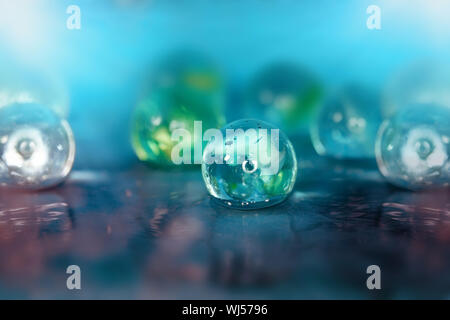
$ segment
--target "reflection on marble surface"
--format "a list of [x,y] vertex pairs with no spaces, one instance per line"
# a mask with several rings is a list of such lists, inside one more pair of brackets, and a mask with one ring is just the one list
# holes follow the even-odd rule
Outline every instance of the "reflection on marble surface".
[[[431,193],[414,193],[393,188],[385,182],[377,172],[375,163],[341,162],[312,157],[299,162],[300,175],[291,197],[277,207],[245,212],[218,207],[208,197],[199,171],[155,171],[139,164],[125,172],[74,172],[69,181],[60,188],[38,193],[0,192],[0,298],[9,298],[238,298],[450,298],[450,206],[448,189]],[[378,292],[366,290],[366,267],[372,264],[380,265],[382,272],[382,290]],[[67,290],[65,268],[71,264],[80,265],[82,272],[82,289],[76,292]]]

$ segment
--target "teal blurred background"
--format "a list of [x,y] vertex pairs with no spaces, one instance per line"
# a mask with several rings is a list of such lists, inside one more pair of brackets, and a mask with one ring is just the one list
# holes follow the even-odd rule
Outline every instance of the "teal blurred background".
[[[189,1],[133,0],[100,1],[0,0],[0,78],[21,71],[26,79],[28,74],[51,75],[67,92],[69,103],[68,117],[75,133],[78,148],[75,168],[125,168],[135,159],[129,141],[130,116],[149,66],[174,50],[182,48],[193,49],[210,57],[220,66],[227,87],[227,121],[234,120],[240,107],[242,92],[255,73],[273,62],[286,61],[296,63],[316,75],[323,85],[326,93],[348,83],[359,83],[381,91],[397,71],[419,61],[446,61],[450,55],[450,2],[444,0],[386,1],[377,0],[315,1],[270,0],[224,1],[193,0]],[[381,30],[370,30],[366,27],[367,7],[373,3],[381,8]],[[69,5],[78,5],[81,10],[81,30],[66,29],[66,21],[70,15],[65,12]]]

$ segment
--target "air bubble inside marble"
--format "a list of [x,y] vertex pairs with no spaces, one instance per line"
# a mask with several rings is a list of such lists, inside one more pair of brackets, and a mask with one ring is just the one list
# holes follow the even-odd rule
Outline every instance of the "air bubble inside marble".
[[297,174],[297,162],[295,152],[291,143],[282,131],[270,124],[257,120],[244,119],[230,123],[221,130],[223,139],[210,141],[204,150],[202,162],[202,175],[208,191],[215,201],[226,207],[245,210],[262,208],[274,205],[286,199],[293,189]]
[[71,129],[66,120],[62,119],[53,111],[39,104],[27,103],[17,103],[0,108],[0,187],[14,187],[28,189],[37,189],[50,187],[63,181],[69,174],[73,164],[75,153],[75,143]]
[[433,104],[415,104],[401,109],[394,117],[384,121],[379,130],[375,149],[377,161],[380,171],[392,184],[413,190],[427,188],[448,186],[450,182],[450,166],[449,162],[450,146],[449,142],[450,136],[450,108]]

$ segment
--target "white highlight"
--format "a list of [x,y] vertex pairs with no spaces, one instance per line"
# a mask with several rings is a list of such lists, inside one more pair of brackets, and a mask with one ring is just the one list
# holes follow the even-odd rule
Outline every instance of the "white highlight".
[[[10,168],[20,168],[23,173],[33,176],[40,174],[46,166],[49,160],[49,150],[39,130],[25,127],[18,129],[11,134],[5,146],[5,150],[3,156],[4,163]],[[19,151],[19,146],[23,140],[32,141],[34,147],[28,158],[24,156]]]
[[[402,161],[405,165],[408,171],[409,172],[415,175],[421,175],[427,172],[428,170],[443,166],[447,160],[448,156],[445,147],[442,142],[439,135],[432,129],[424,127],[420,127],[413,129],[409,132],[406,143],[401,147],[401,155]],[[421,158],[417,150],[417,142],[424,139],[429,141],[432,149],[427,157]]]

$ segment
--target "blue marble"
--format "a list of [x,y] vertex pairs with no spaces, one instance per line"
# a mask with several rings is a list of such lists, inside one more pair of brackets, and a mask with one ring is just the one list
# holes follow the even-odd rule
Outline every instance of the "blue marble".
[[352,85],[343,88],[329,98],[319,110],[315,120],[311,126],[311,138],[315,149],[318,154],[332,157],[345,159],[370,158],[374,157],[374,146],[376,134],[379,126],[382,120],[380,102],[380,98],[377,93],[363,87]]

